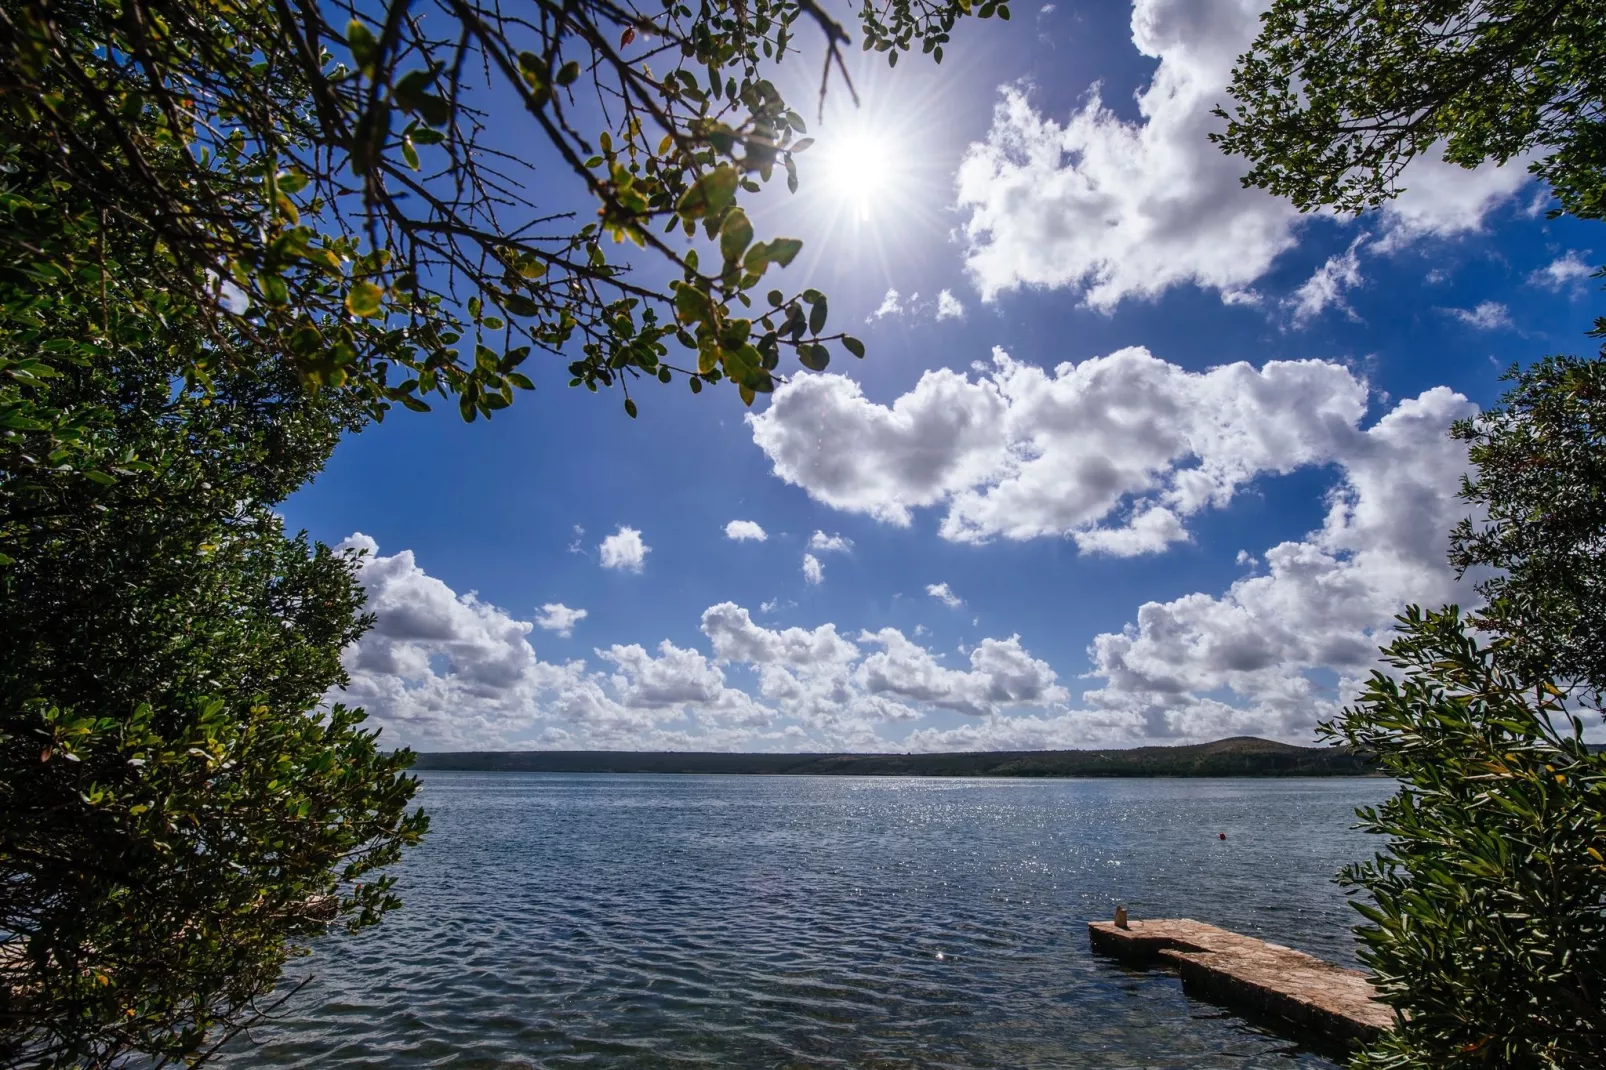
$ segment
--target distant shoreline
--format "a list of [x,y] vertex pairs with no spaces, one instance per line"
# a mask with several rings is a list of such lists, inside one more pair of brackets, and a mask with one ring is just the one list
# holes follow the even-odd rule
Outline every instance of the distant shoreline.
[[1295,746],[1252,737],[1236,737],[1210,743],[1180,746],[1153,746],[1128,749],[897,754],[819,753],[788,754],[754,753],[588,751],[419,752],[414,769],[429,771],[462,771],[852,776],[1047,777],[1206,777],[1379,776],[1369,758],[1344,749]]

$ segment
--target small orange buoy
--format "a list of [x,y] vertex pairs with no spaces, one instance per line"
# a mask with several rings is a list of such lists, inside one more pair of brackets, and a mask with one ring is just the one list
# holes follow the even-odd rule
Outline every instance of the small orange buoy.
[[1218,835],[1219,840],[1226,840],[1226,834],[1223,832],[1219,832]]

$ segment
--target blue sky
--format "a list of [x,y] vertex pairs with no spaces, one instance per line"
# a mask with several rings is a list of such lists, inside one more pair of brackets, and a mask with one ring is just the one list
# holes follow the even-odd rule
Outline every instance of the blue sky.
[[[634,422],[616,395],[572,392],[557,361],[529,369],[539,388],[488,423],[402,413],[342,444],[325,474],[285,505],[287,521],[325,541],[369,549],[362,575],[378,624],[346,657],[354,681],[344,700],[364,704],[392,742],[427,749],[538,747],[806,750],[1002,749],[1182,742],[1250,732],[1305,743],[1374,664],[1375,647],[1402,604],[1472,598],[1443,564],[1445,530],[1465,511],[1454,495],[1465,458],[1444,428],[1498,397],[1501,369],[1551,352],[1584,352],[1606,243],[1597,226],[1545,218],[1546,203],[1519,165],[1467,173],[1429,160],[1406,173],[1407,194],[1390,209],[1356,221],[1305,216],[1236,181],[1242,167],[1206,141],[1233,58],[1252,37],[1257,6],[1212,0],[1017,8],[1013,21],[966,25],[939,68],[912,55],[896,70],[861,66],[859,110],[838,91],[801,166],[803,191],[768,190],[751,210],[760,231],[806,240],[785,281],[828,291],[834,318],[870,347],[863,362],[839,354],[826,374],[804,372],[747,411],[732,391],[643,386]],[[780,71],[791,100],[811,105],[817,70],[810,58]]]

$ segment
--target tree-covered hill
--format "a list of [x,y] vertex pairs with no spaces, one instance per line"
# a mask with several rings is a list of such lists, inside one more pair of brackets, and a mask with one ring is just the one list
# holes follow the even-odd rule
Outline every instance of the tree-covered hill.
[[419,753],[415,768],[425,770],[616,773],[1038,777],[1341,776],[1370,775],[1374,771],[1367,760],[1343,749],[1300,747],[1254,737],[1237,737],[1204,744],[1181,746],[1154,746],[1130,749],[906,754],[798,754],[588,751],[532,751]]

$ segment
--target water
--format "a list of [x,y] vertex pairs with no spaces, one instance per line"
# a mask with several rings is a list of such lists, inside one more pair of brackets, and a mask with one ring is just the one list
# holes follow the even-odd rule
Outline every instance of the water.
[[239,1067],[947,1068],[1330,1067],[1336,1065],[1183,994],[1168,974],[1131,971],[1089,954],[1084,924],[1126,903],[1134,916],[1191,916],[1353,964],[1352,913],[1330,876],[1345,862],[1369,854],[1374,844],[1350,828],[1355,805],[1381,800],[1392,788],[1383,780],[995,780],[621,776],[428,773],[420,778],[433,832],[399,869],[404,907],[373,931],[323,940],[290,974],[313,977],[280,1020],[232,1043],[224,1064]]

